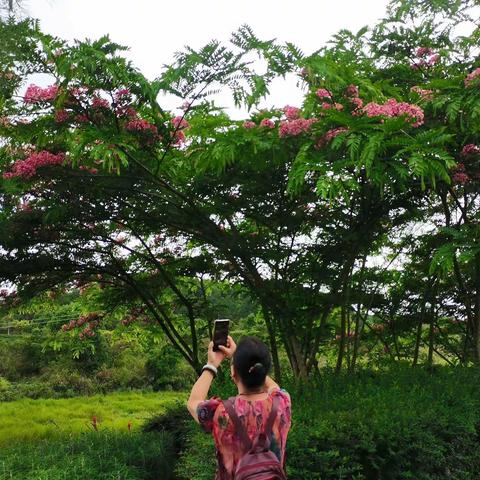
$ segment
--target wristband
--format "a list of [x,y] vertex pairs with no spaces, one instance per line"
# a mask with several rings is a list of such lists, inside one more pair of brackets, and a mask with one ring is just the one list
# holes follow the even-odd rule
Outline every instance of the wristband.
[[208,363],[202,367],[202,374],[203,372],[203,371],[207,370],[213,373],[214,377],[216,377],[218,373],[218,369],[213,365]]

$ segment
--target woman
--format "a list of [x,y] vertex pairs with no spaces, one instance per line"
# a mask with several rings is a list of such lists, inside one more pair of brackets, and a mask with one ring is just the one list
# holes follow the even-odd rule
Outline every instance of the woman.
[[222,361],[226,358],[231,360],[231,376],[238,389],[238,395],[232,398],[234,411],[245,428],[251,441],[259,434],[265,431],[266,424],[275,398],[276,417],[273,424],[270,448],[284,468],[285,462],[285,449],[287,436],[291,423],[291,404],[289,394],[278,386],[268,375],[271,367],[271,359],[267,346],[256,337],[244,337],[237,346],[229,335],[226,347],[220,346],[221,351],[213,351],[213,342],[210,342],[208,350],[208,362],[203,368],[201,375],[193,387],[187,405],[192,416],[207,433],[213,433],[217,454],[218,469],[215,480],[233,480],[238,462],[246,453],[241,440],[222,400],[216,397],[206,400],[212,382]]

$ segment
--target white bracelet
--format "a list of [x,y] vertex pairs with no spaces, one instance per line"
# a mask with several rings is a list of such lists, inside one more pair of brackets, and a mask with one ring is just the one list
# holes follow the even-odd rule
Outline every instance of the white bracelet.
[[218,369],[213,365],[208,363],[202,367],[202,374],[203,372],[203,371],[207,370],[211,371],[214,375],[216,377],[218,373]]

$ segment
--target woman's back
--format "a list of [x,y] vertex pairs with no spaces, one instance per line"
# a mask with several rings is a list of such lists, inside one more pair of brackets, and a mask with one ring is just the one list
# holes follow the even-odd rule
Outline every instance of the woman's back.
[[[272,406],[274,396],[278,396],[278,411],[272,430],[270,449],[278,458],[282,466],[285,464],[285,449],[288,432],[291,424],[291,405],[289,393],[277,387],[271,390],[265,399],[250,399],[241,395],[232,398],[236,413],[248,433],[249,438],[253,441],[257,435],[264,432]],[[221,399],[215,397],[209,400],[199,403],[197,411],[198,419],[205,432],[213,434],[217,453],[218,470],[216,480],[231,480],[239,461],[246,452],[234,426],[233,422],[227,412]]]

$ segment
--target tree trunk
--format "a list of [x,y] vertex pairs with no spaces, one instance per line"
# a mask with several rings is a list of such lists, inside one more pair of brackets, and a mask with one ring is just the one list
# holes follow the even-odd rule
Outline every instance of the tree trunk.
[[422,333],[422,329],[425,317],[425,309],[426,299],[427,293],[425,293],[422,300],[422,305],[420,314],[417,327],[415,347],[413,360],[412,365],[415,368],[418,364],[419,352],[421,341]]
[[476,290],[475,294],[474,311],[473,319],[474,319],[473,331],[474,359],[476,364],[480,363],[480,254],[475,255],[475,284]]
[[344,304],[341,308],[341,326],[339,350],[338,353],[336,366],[335,371],[337,374],[340,373],[342,366],[345,348],[345,344],[346,322],[346,309]]
[[264,308],[262,308],[263,313],[269,335],[270,345],[275,379],[277,383],[281,383],[281,369],[278,354],[278,349],[276,337],[276,330],[275,325],[268,311]]

